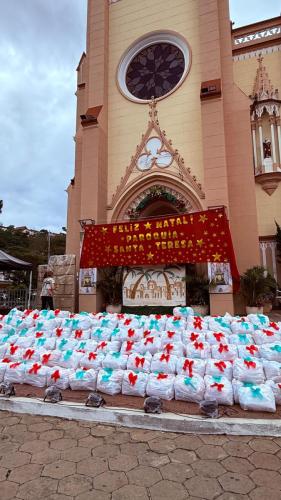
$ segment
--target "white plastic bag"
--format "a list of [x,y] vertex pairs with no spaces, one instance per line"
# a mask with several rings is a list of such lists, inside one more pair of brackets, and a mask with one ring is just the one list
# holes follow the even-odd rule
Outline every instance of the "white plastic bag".
[[212,354],[212,358],[220,360],[230,361],[236,359],[238,355],[237,346],[235,345],[227,344],[223,343],[225,344],[219,343],[221,344],[212,345],[211,350]]
[[269,320],[268,316],[261,314],[250,314],[247,316],[247,320],[251,322],[254,326],[255,325],[259,327],[259,329],[267,328],[267,327],[269,324]]
[[143,337],[143,328],[126,328],[122,329],[120,335],[121,341],[135,341],[133,342],[140,341]]
[[17,340],[17,344],[20,348],[25,349],[31,347],[35,342],[33,337],[31,336],[24,336],[22,337],[18,336]]
[[268,360],[273,361],[281,362],[281,342],[277,343],[271,344],[265,344],[260,346],[260,353],[261,357]]
[[272,344],[273,343],[280,342],[281,338],[280,337],[280,333],[270,329],[264,329],[260,330],[256,330],[253,334],[253,338],[256,344],[259,345],[270,343]]
[[70,338],[71,334],[72,334],[72,330],[69,328],[58,327],[54,329],[52,333],[52,336],[58,338],[64,338],[66,339]]
[[63,390],[67,389],[69,386],[69,370],[61,367],[60,366],[56,366],[52,368],[51,368],[47,376],[47,386],[56,385],[59,389]]
[[76,351],[70,350],[66,350],[68,351],[62,351],[58,362],[59,366],[64,367],[62,368],[67,368],[75,370],[78,368],[80,360],[83,355],[83,354]]
[[199,403],[204,398],[205,388],[205,384],[203,379],[199,374],[195,374],[191,377],[184,375],[178,375],[175,377],[175,381],[174,385],[175,389],[175,400],[181,400],[191,402]]
[[76,370],[70,370],[69,377],[69,382],[71,390],[82,390],[95,391],[97,382],[97,371],[92,369],[85,369],[81,368]]
[[91,335],[91,329],[84,330],[80,328],[72,331],[71,338],[72,338],[78,341],[81,341],[90,339]]
[[128,360],[127,365],[127,369],[132,371],[137,370],[137,371],[149,373],[151,370],[151,364],[152,356],[149,352],[143,355],[142,355],[138,353],[134,353],[130,354]]
[[183,375],[191,377],[196,374],[200,375],[202,377],[205,375],[206,361],[201,359],[198,359],[186,358],[183,357],[178,359],[176,369],[176,373],[180,375]]
[[140,353],[145,354],[143,353],[149,352],[153,355],[157,352],[161,351],[161,341],[159,337],[153,336],[148,336],[144,339],[142,339],[140,343],[138,348]]
[[102,367],[104,368],[119,369],[126,370],[127,367],[128,355],[124,354],[121,352],[107,352],[102,362]]
[[25,367],[25,363],[17,361],[16,362],[8,363],[6,369],[4,377],[4,381],[10,383],[14,383],[23,384],[24,382]]
[[41,364],[36,362],[29,364],[31,363],[26,364],[26,368],[24,376],[24,383],[30,384],[30,385],[38,387],[45,387],[47,384],[47,377],[49,373],[50,369],[49,367],[41,365]]
[[232,333],[237,335],[240,334],[250,334],[254,332],[254,328],[252,323],[248,321],[244,321],[243,319],[234,321],[231,324],[231,329]]
[[267,380],[266,383],[272,390],[275,398],[275,401],[276,405],[281,405],[281,377],[277,377],[277,380]]
[[183,342],[179,342],[171,343],[173,342],[169,342],[167,343],[162,345],[162,351],[167,354],[173,355],[178,357],[182,357],[185,353],[185,349],[183,344],[181,343]]
[[21,360],[24,352],[25,351],[16,344],[10,344],[7,349],[6,352],[6,356],[11,358],[11,359],[16,361]]
[[0,361],[0,383],[3,382],[4,379],[7,366],[7,363],[5,362]]
[[260,358],[260,350],[259,346],[253,344],[245,346],[246,345],[238,345],[238,354],[240,358],[247,358],[248,356]]
[[47,351],[41,350],[43,351],[39,351],[40,361],[41,364],[46,366],[53,367],[58,365],[61,355],[61,351],[55,350],[51,351]]
[[238,396],[240,405],[243,410],[262,411],[271,412],[275,412],[276,410],[275,398],[272,389],[269,385],[263,384],[261,385],[243,386],[238,389]]
[[243,382],[250,382],[255,384],[259,384],[263,383],[265,379],[262,362],[257,358],[246,357],[248,358],[242,359],[239,358],[234,361],[233,368],[233,378],[234,378]]
[[214,377],[206,375],[204,379],[206,387],[206,389],[204,398],[207,400],[217,400],[218,404],[229,405],[233,405],[234,401],[233,396],[233,390],[231,382],[227,378],[223,376],[218,376]]
[[40,360],[40,351],[32,348],[28,348],[24,350],[22,354],[22,359],[29,362],[35,362]]
[[197,341],[198,342],[205,342],[206,340],[206,334],[192,331],[184,331],[182,334],[182,340],[184,345],[188,344],[188,343]]
[[146,393],[146,388],[148,380],[149,374],[142,372],[136,372],[129,370],[124,371],[122,386],[122,394],[127,395],[132,395],[137,396],[144,397]]
[[89,369],[93,369],[97,370],[102,367],[102,363],[104,359],[105,355],[105,354],[101,352],[99,353],[91,351],[90,352],[84,353],[82,357],[80,358],[79,362],[79,366],[83,368],[84,367]]
[[226,333],[222,332],[210,332],[210,331],[206,333],[206,341],[211,345],[223,344],[227,344],[228,342],[228,336]]
[[127,355],[127,356],[133,353],[134,352],[139,352],[140,344],[139,342],[136,342],[132,340],[127,340],[123,342],[121,346],[121,353]]
[[111,338],[112,330],[108,328],[96,327],[92,329],[91,338],[94,340],[98,342],[105,341],[109,341]]
[[203,342],[198,342],[196,341],[187,345],[186,346],[186,355],[187,357],[204,359],[208,359],[210,356],[210,352],[211,352],[209,343]]
[[189,316],[193,316],[194,314],[194,312],[192,308],[190,307],[174,307],[173,311],[173,315],[180,318],[186,318]]
[[161,337],[160,335],[162,345],[169,342],[174,343],[181,342],[182,340],[182,332],[180,331],[173,331],[165,330],[161,332]]
[[113,370],[109,368],[105,368],[99,370],[97,382],[97,390],[102,392],[106,394],[113,395],[119,394],[121,391],[123,376],[124,371],[120,370]]
[[35,340],[33,346],[36,349],[40,349],[51,350],[55,349],[56,343],[56,339],[53,337],[48,337],[50,338],[45,337],[41,337],[36,339]]
[[204,332],[208,330],[208,325],[207,321],[205,321],[203,317],[197,316],[191,317],[193,316],[189,316],[187,320],[187,330],[189,330],[199,332]]
[[161,353],[155,353],[153,356],[151,364],[151,371],[154,372],[166,373],[171,374],[176,374],[177,356],[168,354],[164,352],[159,352]]
[[112,340],[114,341],[102,341],[97,344],[96,348],[96,352],[105,354],[110,351],[117,352],[120,350],[120,341],[116,340]]
[[175,376],[170,374],[156,373],[150,373],[149,376],[147,385],[146,392],[148,396],[156,396],[166,400],[172,400],[174,397],[174,386]]
[[228,341],[230,344],[237,345],[250,345],[254,343],[254,340],[251,334],[246,334],[242,333],[240,334],[233,334],[228,337]]
[[217,376],[225,376],[228,380],[232,381],[233,371],[232,362],[230,361],[226,361],[219,359],[208,359],[206,365],[206,375]]
[[266,379],[269,380],[279,376],[281,376],[281,363],[274,361],[264,360],[266,359],[262,360],[263,364],[264,372],[265,370]]
[[184,331],[186,328],[186,320],[183,318],[173,317],[169,317],[166,322],[166,327],[165,325],[166,330],[175,331]]
[[223,332],[227,334],[229,334],[231,333],[230,324],[229,320],[227,318],[223,317],[210,317],[208,321],[208,326],[209,330],[216,332],[216,331]]

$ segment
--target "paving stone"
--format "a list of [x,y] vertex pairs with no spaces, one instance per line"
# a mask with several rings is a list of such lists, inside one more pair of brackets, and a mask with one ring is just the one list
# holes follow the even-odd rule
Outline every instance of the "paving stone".
[[59,459],[60,457],[60,452],[56,450],[48,449],[46,449],[42,451],[31,455],[31,463],[43,464],[48,464],[53,462]]
[[270,471],[263,469],[255,469],[250,475],[251,479],[254,481],[257,486],[261,486],[276,490],[281,490],[281,478],[280,474],[275,471]]
[[63,493],[61,494],[76,496],[84,492],[89,492],[92,488],[92,480],[88,477],[79,474],[75,474],[64,478],[59,481],[58,489],[58,493]]
[[249,459],[253,465],[257,468],[272,470],[278,471],[281,467],[281,462],[278,456],[269,453],[255,452],[249,457]]
[[176,448],[179,448],[189,450],[195,450],[201,446],[202,446],[202,442],[198,437],[190,435],[180,435],[182,436],[178,436],[174,441],[175,446],[176,444]]
[[221,460],[227,456],[227,454],[225,450],[220,446],[210,445],[204,445],[202,446],[196,450],[196,454],[202,459],[217,460]]
[[40,434],[39,438],[40,440],[53,441],[60,439],[63,437],[63,431],[61,430],[49,430],[51,431],[46,431]]
[[114,457],[108,459],[109,467],[110,470],[121,471],[127,472],[132,469],[138,465],[138,461],[136,457],[132,455],[129,456],[127,455],[120,454],[115,457]]
[[[15,416],[11,416],[10,414],[7,416],[3,416],[5,417],[1,418],[1,425],[4,426],[10,426],[21,423],[20,422],[20,418]],[[1,411],[0,413],[2,413]]]
[[12,469],[29,463],[31,458],[32,457],[28,454],[23,452],[11,452],[13,453],[8,453],[0,459],[0,466],[5,467],[9,469]]
[[8,426],[4,432],[5,433],[13,435],[22,433],[27,431],[27,425],[19,423],[14,425]]
[[259,452],[270,453],[274,454],[278,451],[280,450],[279,446],[272,440],[264,438],[254,438],[249,442],[249,446],[255,451]]
[[105,458],[109,458],[114,457],[120,454],[120,449],[118,445],[105,445],[92,449],[92,456],[97,457]]
[[[0,442],[0,458],[7,455],[7,454],[17,452],[20,446],[20,443],[16,444],[17,443],[12,443],[8,440],[7,440],[3,442]],[[1,464],[1,459],[0,462]]]
[[223,445],[224,450],[226,451],[228,455],[242,458],[246,458],[251,455],[253,451],[250,446],[247,443],[232,441],[229,442]]
[[7,474],[8,476],[9,470],[7,468],[1,467],[0,468],[0,482],[6,480],[7,478]]
[[229,492],[225,493],[224,493],[217,498],[216,500],[245,500],[249,499],[249,496],[247,495],[238,494]]
[[248,494],[251,490],[255,488],[253,481],[246,476],[242,474],[232,472],[228,472],[218,478],[221,485],[225,491],[242,494]]
[[250,460],[246,459],[237,457],[226,457],[221,463],[222,466],[227,470],[231,472],[243,473],[244,474],[249,474],[254,468],[253,464],[248,461]]
[[104,442],[102,438],[96,438],[90,435],[87,436],[78,440],[78,446],[92,448],[90,449],[95,448],[101,446],[103,443]]
[[95,489],[104,491],[108,493],[110,493],[128,484],[128,481],[126,476],[124,472],[116,471],[107,471],[94,478],[93,482],[94,486]]
[[170,463],[170,460],[168,455],[153,453],[155,452],[147,452],[142,455],[138,456],[138,460],[140,465],[146,465],[154,467],[160,467],[169,463]]
[[91,450],[90,448],[82,447],[74,447],[69,449],[68,449],[61,452],[61,459],[70,461],[75,462],[79,462],[84,459],[88,457],[91,457]]
[[[60,430],[64,430],[66,431],[72,429],[76,429],[74,428],[80,427],[80,422],[79,422],[72,420],[67,420],[59,419],[56,424],[56,429]],[[88,425],[90,425],[89,421],[88,423],[87,421]]]
[[38,436],[37,434],[32,432],[27,431],[25,432],[19,432],[15,434],[11,435],[11,440],[12,442],[16,442],[20,444],[23,444],[30,441],[34,440],[38,438]]
[[166,439],[162,437],[158,438],[148,442],[148,444],[151,450],[156,452],[159,453],[167,453],[176,449],[176,445],[174,441],[170,439]]
[[222,446],[224,444],[229,441],[229,437],[225,435],[200,435],[200,437],[201,441],[205,444]]
[[165,479],[182,483],[187,479],[192,477],[195,475],[193,469],[188,465],[180,463],[170,463],[166,465],[161,467],[160,469],[163,479]]
[[22,423],[28,425],[35,423],[35,424],[38,423],[44,422],[44,418],[37,415],[33,415],[25,414],[20,419],[20,423]]
[[127,443],[132,440],[129,433],[121,432],[123,433],[118,432],[109,435],[104,438],[105,443],[108,444],[118,444],[118,445]]
[[130,431],[130,435],[132,440],[134,441],[143,442],[148,442],[161,436],[162,434],[161,432],[157,431],[153,431],[142,429],[135,429]]
[[116,433],[116,429],[112,426],[101,425],[97,425],[92,427],[91,427],[90,431],[93,436],[96,437],[103,437],[111,435]]
[[180,484],[172,481],[164,480],[154,485],[149,489],[152,500],[185,500],[188,496],[186,491],[184,487]]
[[138,466],[132,470],[127,473],[127,477],[129,481],[130,484],[135,484],[135,485],[148,487],[151,486],[157,482],[161,481],[162,477],[159,471],[156,469],[152,467],[142,466]]
[[[90,491],[83,493],[82,493],[75,497],[75,500],[111,500],[111,494],[108,494],[102,491],[94,490],[96,489],[91,489]],[[69,497],[66,498],[69,499]]]
[[213,478],[208,478],[197,476],[187,480],[184,484],[189,494],[198,497],[208,500],[211,500],[218,496],[221,491],[221,487],[217,479]]
[[253,436],[237,435],[227,435],[227,438],[231,441],[241,442],[248,443],[253,439]]
[[1,481],[0,484],[1,500],[11,500],[15,499],[19,486],[19,485],[13,482],[7,481]]
[[108,470],[108,464],[106,459],[105,458],[95,457],[96,458],[90,457],[92,458],[87,458],[81,461],[77,464],[77,472],[84,475],[94,477]]
[[37,439],[38,440],[33,440],[29,442],[27,442],[22,445],[21,445],[19,450],[22,451],[30,453],[35,453],[43,451],[44,449],[48,449],[49,447],[49,443],[46,441],[41,441]]
[[53,428],[53,424],[47,422],[41,421],[43,422],[33,423],[28,426],[28,430],[32,432],[40,433],[46,431],[50,430]]
[[59,460],[57,461],[52,463],[45,466],[42,472],[42,476],[46,476],[57,479],[61,479],[65,477],[76,473],[76,468],[75,463],[68,461],[63,460]]
[[51,448],[63,451],[73,447],[77,446],[77,441],[74,439],[66,438],[62,438],[51,442],[50,444],[50,448]]
[[64,430],[64,436],[65,438],[69,438],[77,440],[87,437],[90,433],[90,429],[77,426]]
[[53,494],[49,496],[48,496],[47,500],[71,500],[74,498],[71,496],[72,497],[68,496],[67,496],[63,494],[53,493],[55,494]]
[[54,479],[45,477],[41,477],[36,479],[29,481],[25,483],[20,486],[17,493],[17,497],[26,500],[33,500],[46,499],[50,495],[57,491],[58,481]]
[[279,490],[275,490],[267,487],[258,487],[250,493],[250,498],[253,500],[280,500],[281,495]]
[[[37,464],[28,464],[16,468],[12,470],[9,476],[9,480],[18,483],[22,484],[26,482],[37,478],[41,476],[40,475],[42,470],[42,466]],[[1,489],[0,491],[0,498],[1,496]]]
[[196,475],[207,477],[217,477],[225,473],[226,472],[223,466],[218,462],[211,460],[198,460],[191,464],[191,466],[194,471]]
[[169,453],[169,457],[171,461],[171,462],[175,462],[184,463],[188,465],[197,460],[197,457],[194,451],[189,451],[182,449],[177,449]]
[[[138,486],[132,485],[127,485],[113,492],[112,496],[112,500],[149,500],[148,494],[147,493],[146,488]],[[96,500],[96,497],[94,497],[95,499]]]
[[126,444],[122,444],[121,447],[121,453],[123,454],[134,455],[138,456],[143,454],[150,450],[147,444],[145,443],[128,443]]

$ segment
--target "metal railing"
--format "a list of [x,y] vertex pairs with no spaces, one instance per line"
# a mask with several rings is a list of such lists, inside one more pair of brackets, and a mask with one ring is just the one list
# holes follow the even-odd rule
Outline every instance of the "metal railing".
[[24,288],[22,289],[0,289],[0,310],[9,310],[15,307],[21,310],[27,309],[28,307],[32,309],[35,306],[37,289],[31,290],[30,299],[30,304],[28,304],[29,300],[29,288]]

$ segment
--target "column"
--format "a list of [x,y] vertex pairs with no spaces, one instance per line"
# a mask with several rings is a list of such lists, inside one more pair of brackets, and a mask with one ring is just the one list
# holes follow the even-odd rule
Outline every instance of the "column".
[[259,119],[258,122],[259,135],[260,147],[261,165],[263,171],[264,154],[263,153],[263,141],[262,126],[261,119]]
[[275,129],[274,124],[275,126],[275,120],[274,116],[270,116],[270,120],[271,134],[271,140],[272,150],[273,164],[276,164],[276,156],[275,139]]
[[278,144],[279,148],[279,168],[281,168],[281,130],[280,121],[280,117],[277,117],[276,121],[277,125]]
[[270,245],[272,256],[273,274],[273,275],[276,281],[277,279],[277,272],[276,255],[276,251],[277,243],[274,241],[270,243]]
[[266,243],[264,242],[260,242],[260,247],[262,254],[262,266],[266,268],[267,267],[266,258]]
[[255,122],[252,122],[251,125],[252,133],[253,149],[254,159],[254,163],[255,173],[256,173],[258,169],[257,156],[256,139],[256,126]]

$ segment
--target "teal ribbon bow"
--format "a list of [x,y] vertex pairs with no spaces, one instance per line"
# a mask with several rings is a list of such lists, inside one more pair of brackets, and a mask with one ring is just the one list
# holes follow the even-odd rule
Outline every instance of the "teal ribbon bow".
[[265,316],[264,315],[260,315],[258,314],[257,316],[261,324],[265,325],[267,322],[267,320]]
[[242,326],[247,330],[249,330],[249,324],[247,322],[243,321],[241,322],[241,326]]
[[78,349],[84,349],[86,345],[86,343],[84,340],[83,342],[79,342],[81,343],[79,344]]
[[248,338],[247,340],[246,334],[238,334],[238,337],[241,343],[246,344],[250,343],[249,342]]
[[220,383],[222,381],[222,377],[220,376],[214,376],[212,377],[213,379],[216,383]]
[[68,361],[71,357],[73,355],[73,351],[71,350],[67,350],[64,355],[64,358],[62,358],[66,361]]
[[94,336],[98,336],[96,337],[100,338],[103,332],[104,331],[100,328],[99,328],[95,330],[94,335]]
[[79,327],[79,321],[78,319],[74,319],[72,323],[72,328],[74,329],[78,329]]
[[73,321],[72,319],[66,319],[65,322],[65,327],[70,328],[72,327]]
[[58,347],[61,351],[68,342],[66,339],[62,339]]
[[109,322],[109,319],[102,319],[101,323],[101,327],[107,327]]
[[39,330],[43,328],[44,324],[42,321],[39,321],[37,324],[37,329]]
[[80,370],[75,373],[75,378],[79,380],[83,379],[86,373],[86,371],[82,370]]
[[271,346],[270,349],[273,351],[275,351],[279,353],[281,352],[281,346],[279,345],[273,345],[275,346]]
[[115,352],[111,353],[112,357],[116,358],[116,359],[120,358],[121,354],[121,352]]
[[102,381],[104,382],[108,382],[113,372],[113,369],[109,368],[104,368],[103,371],[105,372],[102,376]]
[[250,387],[251,392],[253,397],[260,399],[263,399],[263,395],[261,393],[261,388],[254,386],[252,387]]
[[192,377],[185,377],[184,380],[184,384],[188,386],[190,386],[195,390],[197,389],[196,385],[192,382]]
[[28,331],[28,328],[24,328],[19,332],[19,336],[22,337],[26,335]]
[[120,328],[114,328],[111,333],[111,336],[115,336],[116,335],[120,332]]
[[37,345],[40,346],[41,346],[45,345],[46,341],[46,338],[39,338],[37,341]]

